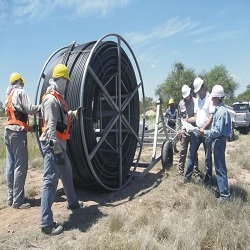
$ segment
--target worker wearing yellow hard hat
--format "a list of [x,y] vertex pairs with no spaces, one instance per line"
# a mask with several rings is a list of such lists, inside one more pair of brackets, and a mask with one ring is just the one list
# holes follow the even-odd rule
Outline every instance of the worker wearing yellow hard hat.
[[168,104],[171,105],[169,104],[174,104],[174,99],[172,98],[170,99],[169,100]]
[[59,64],[57,65],[56,65],[53,71],[53,73],[52,78],[57,79],[61,77],[66,79],[71,80],[69,76],[69,71],[67,67],[63,64]]
[[165,113],[165,117],[167,122],[167,124],[171,129],[175,130],[177,114],[177,109],[175,107],[174,103],[174,99],[172,98],[170,98],[168,102],[169,108],[167,109]]
[[30,203],[26,202],[24,198],[24,189],[28,168],[27,134],[29,130],[29,126],[28,117],[29,114],[33,115],[37,113],[40,108],[40,105],[32,105],[32,104],[27,94],[23,89],[25,81],[19,73],[13,72],[10,76],[9,80],[10,86],[8,86],[6,93],[7,97],[6,102],[6,122],[4,136],[5,136],[6,152],[6,178],[7,190],[8,194],[7,201],[8,206],[18,209],[26,209],[30,207]]
[[20,79],[22,84],[24,85],[25,83],[24,79],[22,77],[19,73],[15,72],[13,72],[10,76],[9,81],[11,85]]
[[52,207],[55,198],[59,176],[60,176],[67,199],[68,204],[67,209],[78,209],[82,207],[83,203],[78,201],[74,190],[72,172],[72,167],[66,151],[67,140],[70,138],[70,123],[78,118],[79,109],[73,111],[68,109],[68,107],[64,98],[66,90],[66,87],[70,79],[69,74],[69,70],[67,66],[63,64],[57,64],[53,70],[52,77],[49,81],[50,85],[47,90],[42,99],[42,103],[41,107],[42,111],[43,119],[42,133],[39,139],[44,158],[44,170],[43,187],[41,201],[41,209],[40,224],[42,233],[49,235],[57,235],[64,231],[63,226],[54,222]]

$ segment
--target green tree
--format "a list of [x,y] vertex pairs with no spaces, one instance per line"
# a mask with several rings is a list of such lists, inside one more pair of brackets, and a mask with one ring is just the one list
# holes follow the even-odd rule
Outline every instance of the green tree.
[[188,84],[191,88],[192,86],[193,81],[196,76],[194,69],[190,68],[186,68],[183,63],[179,62],[178,62],[174,64],[173,69],[168,75],[165,81],[162,83],[158,85],[155,91],[155,95],[159,97],[162,101],[162,106],[166,109],[168,105],[168,100],[173,97],[176,105],[177,106],[179,102],[182,98],[181,93],[181,89],[184,84]]
[[[156,111],[156,103],[154,101],[152,97],[145,97],[145,105],[146,111],[151,110],[151,109],[155,111]],[[143,102],[144,101],[140,100],[140,111],[142,114],[143,110]]]
[[156,106],[155,102],[154,102],[152,97],[145,97],[146,111],[147,111],[151,109],[155,110],[155,104]]
[[234,94],[237,89],[238,89],[239,85],[234,79],[234,78],[228,71],[224,65],[218,65],[220,66],[216,66],[213,68],[208,72],[204,74],[204,79],[209,91],[211,91],[213,86],[218,84],[223,86],[225,93],[225,103],[229,103],[235,98]]
[[246,101],[250,102],[250,83],[248,86],[247,84],[247,88],[246,91],[245,91],[237,96],[235,99],[237,101]]

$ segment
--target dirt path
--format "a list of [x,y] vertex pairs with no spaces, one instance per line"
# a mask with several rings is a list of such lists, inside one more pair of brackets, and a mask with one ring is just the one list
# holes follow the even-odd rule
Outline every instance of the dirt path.
[[[65,226],[67,230],[74,228],[80,228],[81,231],[85,231],[92,223],[105,214],[108,210],[117,205],[129,201],[131,201],[142,192],[148,192],[147,190],[156,185],[158,178],[160,183],[160,181],[163,175],[163,171],[153,170],[149,173],[141,180],[132,180],[127,187],[121,190],[114,192],[101,191],[101,192],[90,190],[84,188],[76,189],[77,196],[79,200],[83,201],[84,205],[84,216],[81,210],[77,210],[72,213],[72,211],[67,209],[67,205],[66,196],[60,192],[62,186],[60,180],[58,187],[58,194],[52,208],[53,209],[54,217],[68,221]],[[31,169],[28,173],[26,184],[26,187],[32,187],[40,191],[34,198],[29,200],[31,204],[31,208],[23,210],[15,209],[4,204],[0,209],[0,235],[4,236],[5,235],[37,230],[39,229],[40,209],[42,182],[42,170],[36,169]],[[80,222],[84,221],[84,225]]]

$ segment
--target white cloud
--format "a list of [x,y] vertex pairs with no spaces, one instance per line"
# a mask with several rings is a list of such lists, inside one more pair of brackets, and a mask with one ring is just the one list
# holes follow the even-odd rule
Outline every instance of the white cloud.
[[159,26],[152,29],[151,31],[147,32],[143,32],[137,33],[139,32],[128,33],[126,36],[131,43],[136,44],[142,43],[149,42],[153,40],[157,40],[166,38],[187,30],[191,30],[196,27],[197,23],[192,22],[189,17],[188,19],[182,20],[181,21],[179,17],[176,17],[169,20],[163,24]]
[[56,4],[61,6],[67,5],[72,7],[75,8],[76,12],[79,16],[84,16],[92,14],[102,14],[100,15],[105,16],[110,12],[111,12],[115,9],[119,9],[125,7],[128,3],[129,5],[130,0],[84,0],[86,1],[80,0],[56,0]]
[[158,60],[155,59],[156,52],[159,48],[157,47],[160,47],[155,45],[153,46],[152,46],[143,50],[142,52],[138,52],[138,55],[137,55],[140,61],[151,62],[149,63],[154,63]]
[[33,18],[41,16],[41,12],[42,14],[44,11],[42,4],[42,2],[38,0],[15,0],[14,2],[13,0],[12,12],[11,12],[14,19],[21,21],[23,19],[33,19]]
[[85,17],[89,15],[94,15],[105,16],[114,10],[123,8],[129,4],[132,0],[15,0],[11,1],[7,0],[0,0],[0,22],[8,19],[19,23],[32,20],[36,21],[45,18],[50,12],[57,11],[58,15],[62,11],[67,11],[70,7],[71,14],[69,18],[75,15],[79,17]]
[[228,39],[233,39],[237,37],[236,32],[232,32],[234,31],[230,32],[226,32],[218,34],[214,34],[213,36],[206,37],[195,40],[195,43],[206,43],[218,41]]
[[213,25],[205,27],[204,27],[197,30],[195,30],[189,33],[191,35],[201,34],[206,32],[209,31],[210,31],[218,27],[217,25]]

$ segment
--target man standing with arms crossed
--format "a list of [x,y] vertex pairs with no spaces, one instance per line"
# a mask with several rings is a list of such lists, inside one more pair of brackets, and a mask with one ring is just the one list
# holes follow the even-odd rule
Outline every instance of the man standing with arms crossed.
[[[194,117],[189,118],[189,122],[195,122],[197,127],[205,130],[210,129],[213,118],[214,112],[215,112],[215,108],[211,99],[211,95],[209,93],[206,89],[204,82],[201,78],[197,77],[193,83],[194,89],[194,93],[196,93],[197,97],[195,100],[194,113]],[[209,186],[211,185],[212,169],[212,158],[211,143],[211,139],[202,137],[200,134],[191,133],[191,137],[190,146],[187,163],[187,168],[184,179],[184,183],[191,181],[191,179],[194,167],[195,158],[198,150],[201,143],[203,143],[205,154],[205,159],[206,173],[204,179],[204,184]]]

